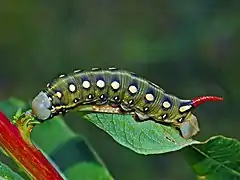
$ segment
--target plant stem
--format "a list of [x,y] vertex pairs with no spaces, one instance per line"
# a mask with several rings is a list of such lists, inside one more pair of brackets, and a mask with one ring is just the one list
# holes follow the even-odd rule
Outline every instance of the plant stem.
[[60,174],[40,151],[31,143],[24,138],[18,128],[13,124],[8,119],[4,114],[0,112],[0,146],[8,155],[12,157],[15,162],[24,170],[29,177],[29,178],[39,180],[63,180],[63,178]]

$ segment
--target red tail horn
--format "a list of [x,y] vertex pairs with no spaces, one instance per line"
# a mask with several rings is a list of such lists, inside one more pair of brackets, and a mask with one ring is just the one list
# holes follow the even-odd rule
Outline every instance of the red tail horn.
[[196,107],[201,104],[209,101],[219,101],[223,100],[223,98],[215,96],[201,96],[203,97],[199,97],[192,99],[192,103],[193,107]]

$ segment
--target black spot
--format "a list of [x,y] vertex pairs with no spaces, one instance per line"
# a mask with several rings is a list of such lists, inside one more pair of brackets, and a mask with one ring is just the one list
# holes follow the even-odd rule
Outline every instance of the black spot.
[[119,96],[115,96],[113,99],[116,101],[118,101],[119,100]]
[[133,104],[133,100],[132,99],[128,101],[128,104],[131,105]]
[[148,112],[149,111],[149,107],[144,107],[143,110],[144,112]]
[[75,103],[79,102],[79,100],[80,99],[76,98],[72,101]]
[[100,100],[103,102],[107,100],[107,95],[103,94],[100,96]]
[[178,119],[177,122],[180,123],[184,122],[184,118],[182,117]]
[[93,99],[95,97],[91,94],[89,94],[88,97],[88,99]]
[[163,114],[162,117],[163,121],[164,120],[167,118],[167,114]]

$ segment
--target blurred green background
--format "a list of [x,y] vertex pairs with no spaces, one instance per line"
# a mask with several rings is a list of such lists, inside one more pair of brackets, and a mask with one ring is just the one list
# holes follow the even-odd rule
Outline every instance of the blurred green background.
[[[11,96],[22,99],[29,103],[36,94],[45,87],[48,82],[60,74],[70,72],[76,69],[89,69],[93,67],[107,68],[111,66],[127,69],[147,78],[160,86],[168,92],[180,97],[188,99],[201,95],[217,95],[225,97],[225,101],[220,103],[209,103],[198,108],[195,112],[200,122],[201,132],[196,138],[200,140],[204,140],[211,136],[218,134],[240,139],[239,129],[240,125],[238,109],[240,105],[240,89],[239,77],[240,55],[239,51],[240,39],[240,0],[187,0],[183,1],[175,0],[129,1],[125,0],[119,1],[112,1],[108,0],[96,1],[61,0],[55,1],[3,0],[0,4],[1,23],[0,28],[0,98],[5,99]],[[161,155],[144,156],[136,154],[116,143],[112,138],[92,124],[78,119],[76,113],[65,116],[66,123],[76,132],[85,136],[102,158],[109,170],[117,180],[160,180],[195,179],[194,175],[182,156],[179,152]]]

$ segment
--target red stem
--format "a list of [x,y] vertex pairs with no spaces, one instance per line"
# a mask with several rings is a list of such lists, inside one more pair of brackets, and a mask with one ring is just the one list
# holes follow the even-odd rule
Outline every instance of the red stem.
[[53,166],[39,150],[34,146],[23,138],[19,130],[16,126],[12,124],[4,114],[0,112],[0,147],[2,147],[16,162],[19,166],[21,166],[30,177],[31,179],[44,180],[63,180],[63,178],[59,173]]

